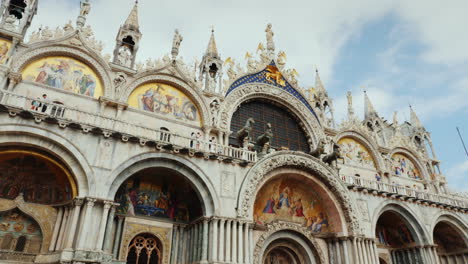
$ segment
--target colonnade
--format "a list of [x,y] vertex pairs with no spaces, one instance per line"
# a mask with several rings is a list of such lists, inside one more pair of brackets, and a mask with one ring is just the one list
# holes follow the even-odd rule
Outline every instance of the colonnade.
[[330,258],[330,263],[357,264],[371,264],[378,263],[378,254],[376,244],[374,238],[356,237],[334,237],[327,240],[329,260]]
[[206,263],[210,262],[237,263],[251,263],[253,251],[253,234],[250,222],[245,222],[232,219],[220,218],[204,218],[190,225],[175,225],[173,230],[171,260],[170,264],[189,263]]
[[463,264],[468,263],[468,251],[464,250],[466,251],[464,252],[449,254],[443,254],[439,255],[439,261],[441,261],[437,264]]

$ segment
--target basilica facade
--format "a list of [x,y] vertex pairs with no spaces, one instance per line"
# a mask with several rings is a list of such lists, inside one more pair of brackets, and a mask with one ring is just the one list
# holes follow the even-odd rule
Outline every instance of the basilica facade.
[[285,52],[276,50],[274,29],[270,23],[261,34],[266,36],[253,53],[247,53],[245,66],[228,57],[220,58],[214,32],[207,36],[208,44],[198,63],[184,62],[178,52],[184,48],[183,36],[176,30],[165,57],[140,63],[136,60],[141,39],[137,2],[129,12],[129,16],[116,31],[117,35],[113,55],[102,55],[103,46],[85,20],[93,8],[88,0],[83,0],[76,20],[54,30],[46,25],[36,32],[27,31],[38,9],[38,0],[3,0],[0,10],[0,263],[123,263],[180,264],[184,263],[327,264],[417,264],[468,263],[468,196],[448,191],[430,136],[412,108],[410,121],[399,121],[396,112],[391,123],[376,112],[368,95],[364,93],[365,119],[355,116],[352,95],[348,93],[347,119],[340,123],[335,122],[333,100],[329,97],[317,70],[315,87],[299,87],[297,71],[287,66]]

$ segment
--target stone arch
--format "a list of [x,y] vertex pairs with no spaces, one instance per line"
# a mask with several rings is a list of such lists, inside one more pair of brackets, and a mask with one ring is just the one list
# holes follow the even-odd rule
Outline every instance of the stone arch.
[[17,125],[0,125],[0,146],[12,145],[21,146],[25,146],[38,149],[43,151],[49,153],[62,162],[71,173],[77,186],[77,195],[81,197],[87,196],[94,192],[91,188],[94,184],[93,171],[84,155],[76,145],[63,137],[55,133],[54,132],[31,126]]
[[275,244],[276,241],[281,240],[290,241],[301,249],[303,255],[302,260],[308,264],[326,264],[325,255],[322,251],[317,240],[306,230],[302,230],[302,228],[294,224],[281,222],[277,222],[267,226],[267,231],[262,234],[258,240],[254,248],[253,261],[254,264],[263,264],[264,257],[268,252],[268,247]]
[[211,216],[215,214],[219,208],[219,201],[218,196],[212,183],[206,174],[190,160],[177,156],[164,153],[145,153],[131,158],[123,163],[113,171],[104,186],[110,186],[108,192],[102,195],[113,201],[119,187],[129,178],[137,172],[149,168],[156,167],[164,168],[176,171],[189,181],[197,193],[198,197],[202,203],[202,208],[204,216]]
[[255,164],[249,171],[243,181],[238,196],[237,212],[239,217],[248,218],[253,218],[253,209],[255,200],[258,192],[265,183],[276,175],[276,171],[282,168],[288,168],[296,169],[303,172],[316,182],[320,182],[328,193],[333,193],[330,197],[334,202],[337,209],[340,213],[343,233],[359,233],[360,231],[357,214],[358,210],[356,209],[351,197],[348,195],[348,191],[343,183],[338,180],[337,172],[320,161],[307,154],[301,152],[283,151],[279,151],[266,156],[269,158],[263,159]]
[[372,219],[371,231],[373,236],[375,235],[375,231],[377,227],[377,223],[381,215],[387,212],[392,212],[398,215],[404,222],[408,226],[409,230],[413,237],[415,241],[418,245],[425,245],[430,243],[430,237],[427,231],[422,224],[418,224],[422,222],[414,215],[416,215],[410,208],[405,205],[401,204],[397,204],[391,201],[384,201],[379,207],[375,209]]
[[162,250],[162,263],[168,263],[170,255],[169,247],[170,241],[168,237],[164,237],[160,234],[151,230],[151,227],[145,226],[140,226],[140,228],[134,229],[123,238],[120,248],[120,255],[119,259],[124,262],[127,258],[129,247],[130,242],[135,238],[140,235],[145,234],[149,234],[153,236],[159,240],[161,244]]
[[411,160],[420,172],[422,177],[422,179],[420,180],[430,179],[430,175],[428,171],[427,170],[426,166],[423,165],[422,160],[418,154],[413,151],[406,148],[400,147],[394,147],[390,152],[388,156],[390,159],[394,154],[401,153],[405,155],[411,159]]
[[264,84],[246,84],[241,86],[240,86],[227,95],[224,101],[221,105],[218,118],[222,129],[229,131],[232,117],[234,113],[242,102],[253,99],[264,99],[273,101],[283,106],[292,112],[302,123],[303,128],[305,132],[309,137],[311,142],[309,144],[316,146],[321,138],[326,138],[322,127],[317,118],[305,105],[292,95],[279,88],[272,85]]
[[30,203],[25,202],[22,195],[13,200],[0,199],[0,212],[3,212],[15,209],[16,208],[25,214],[33,219],[39,226],[41,230],[42,234],[42,244],[40,249],[40,253],[47,253],[52,239],[55,222],[57,215],[57,209],[50,206]]
[[[462,244],[464,244],[464,247],[468,249],[468,226],[460,219],[457,216],[450,213],[440,213],[440,215],[436,217],[436,219],[433,223],[431,227],[431,240],[433,244],[436,244],[436,239],[434,235],[434,233],[439,224],[444,224],[451,227],[452,231],[456,232],[462,240]],[[444,235],[449,235],[444,233]]]
[[59,56],[70,57],[80,61],[92,69],[101,80],[103,88],[103,96],[108,97],[113,97],[114,95],[113,87],[110,74],[110,68],[106,62],[99,56],[75,47],[69,47],[59,44],[50,45],[49,42],[45,44],[39,45],[14,55],[13,63],[11,67],[11,72],[20,72],[31,63],[39,59],[50,56]]
[[211,118],[210,113],[210,109],[201,92],[193,88],[189,85],[183,80],[173,76],[167,74],[150,72],[146,72],[136,76],[135,79],[128,83],[127,87],[123,88],[123,91],[119,99],[120,101],[127,102],[129,97],[134,90],[140,86],[148,83],[157,82],[173,86],[178,89],[191,99],[198,109],[199,109],[201,118],[202,118],[201,123],[205,126],[210,126],[210,122]]
[[385,169],[385,165],[380,155],[379,156],[378,146],[372,139],[365,135],[359,132],[351,130],[347,130],[341,132],[335,136],[335,142],[338,142],[340,139],[345,138],[351,138],[362,144],[370,153],[375,162],[376,170],[380,171],[384,171]]

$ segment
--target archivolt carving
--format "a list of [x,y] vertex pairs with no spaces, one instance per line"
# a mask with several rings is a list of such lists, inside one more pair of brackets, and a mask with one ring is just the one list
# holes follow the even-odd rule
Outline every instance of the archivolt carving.
[[140,224],[134,223],[126,223],[125,228],[125,233],[122,240],[120,252],[120,260],[125,262],[128,252],[128,248],[131,240],[138,235],[144,233],[149,233],[157,237],[161,241],[162,245],[162,253],[163,257],[162,259],[162,263],[165,264],[169,263],[170,252],[171,238],[171,229],[154,226]]
[[110,70],[109,66],[101,59],[96,59],[96,53],[86,53],[84,49],[78,49],[75,47],[68,47],[60,44],[60,45],[37,47],[33,49],[27,49],[15,55],[12,59],[13,63],[11,69],[12,72],[19,72],[26,66],[34,60],[49,56],[69,56],[77,59],[83,62],[96,71],[97,75],[101,78],[105,97],[113,97],[112,81],[109,74]]
[[209,122],[211,119],[210,114],[210,110],[208,106],[203,97],[199,91],[190,87],[187,83],[179,79],[169,75],[158,73],[148,72],[141,75],[136,76],[135,79],[128,81],[128,86],[123,88],[123,92],[118,100],[123,102],[127,102],[128,98],[133,90],[142,85],[149,82],[159,82],[168,83],[174,85],[187,95],[188,97],[192,99],[199,109],[202,116],[204,126],[209,126]]
[[0,198],[0,211],[6,211],[11,210],[17,208],[21,211],[34,219],[40,226],[43,238],[41,249],[41,253],[47,253],[50,244],[52,239],[53,233],[54,224],[56,220],[57,216],[57,210],[51,206],[29,203],[25,202],[22,195],[19,195],[15,200],[11,200],[5,199]]
[[264,98],[279,102],[284,105],[296,115],[302,122],[307,135],[311,138],[313,145],[316,146],[319,140],[325,137],[322,127],[317,119],[303,103],[298,100],[292,95],[277,87],[265,84],[245,84],[232,91],[225,99],[221,106],[221,109],[218,114],[220,115],[220,125],[221,129],[228,130],[230,126],[232,116],[240,104],[248,99],[257,98]]
[[267,225],[267,231],[262,234],[259,238],[255,246],[254,251],[254,264],[262,264],[262,249],[265,245],[265,243],[270,236],[277,232],[282,231],[293,231],[303,235],[308,239],[310,243],[314,246],[315,252],[321,263],[326,263],[325,257],[313,235],[310,231],[298,224],[286,222],[279,221]]
[[329,167],[327,165],[311,156],[301,152],[285,151],[279,151],[267,156],[262,160],[256,163],[249,171],[245,178],[240,191],[237,210],[238,216],[246,218],[252,217],[253,209],[253,205],[258,191],[261,187],[259,183],[268,181],[267,177],[273,177],[270,172],[282,167],[295,167],[304,170],[313,172],[315,176],[325,184],[330,191],[336,195],[336,198],[342,207],[346,221],[348,225],[348,232],[357,233],[361,232],[357,215],[358,210],[352,202],[352,198],[349,196],[348,191],[344,185],[338,178],[337,172]]
[[346,130],[348,131],[343,131],[336,135],[334,140],[337,142],[341,139],[346,137],[355,139],[356,140],[364,145],[370,152],[375,162],[376,162],[377,170],[384,170],[385,168],[385,164],[382,159],[377,148],[378,146],[371,136],[369,136],[368,133],[362,134],[362,132],[358,132],[350,130]]

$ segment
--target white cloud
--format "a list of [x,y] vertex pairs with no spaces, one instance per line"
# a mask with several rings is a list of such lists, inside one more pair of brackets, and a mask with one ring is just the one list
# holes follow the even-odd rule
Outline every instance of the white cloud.
[[468,191],[468,160],[466,160],[448,169],[446,174],[448,179],[449,185],[452,188],[459,191]]

